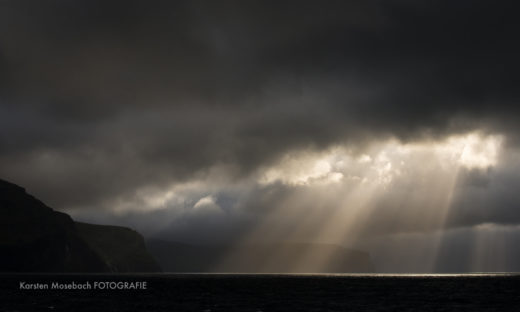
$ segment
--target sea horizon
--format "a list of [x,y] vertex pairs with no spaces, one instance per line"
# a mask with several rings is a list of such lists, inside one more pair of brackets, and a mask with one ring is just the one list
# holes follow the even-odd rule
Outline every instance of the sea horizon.
[[467,273],[337,273],[135,273],[0,273],[0,302],[4,302],[1,311],[51,310],[56,311],[93,311],[106,310],[129,311],[256,311],[461,311],[514,311],[520,304],[519,288],[520,276],[519,272]]
[[311,273],[301,272],[303,273],[293,272],[290,273],[282,272],[203,272],[0,272],[0,276],[33,275],[37,275],[50,276],[54,275],[89,276],[97,276],[101,275],[106,276],[183,276],[199,275],[202,276],[206,275],[229,276],[235,275],[240,276],[313,276],[362,277],[366,276],[370,277],[437,277],[478,276],[520,276],[520,272],[460,272],[438,273],[379,273]]

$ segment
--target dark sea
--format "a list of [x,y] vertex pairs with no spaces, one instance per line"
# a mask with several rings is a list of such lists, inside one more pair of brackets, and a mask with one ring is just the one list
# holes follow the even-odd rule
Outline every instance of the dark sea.
[[[0,311],[215,311],[427,311],[520,311],[520,275],[514,274],[432,275],[319,275],[257,274],[178,274],[80,275],[4,274],[0,276]],[[93,288],[85,289],[63,289],[74,285]],[[45,289],[26,289],[39,287]]]

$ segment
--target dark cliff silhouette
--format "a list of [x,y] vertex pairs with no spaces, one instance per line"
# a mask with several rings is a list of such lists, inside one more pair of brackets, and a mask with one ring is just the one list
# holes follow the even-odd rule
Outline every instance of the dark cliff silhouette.
[[156,272],[161,271],[160,267],[151,255],[147,251],[143,237],[137,232],[128,228],[118,226],[102,225],[98,225],[76,222],[76,227],[81,237],[86,241],[90,248],[98,254],[110,271],[115,272]]
[[160,268],[152,257],[147,253],[142,236],[138,233],[127,228],[119,227],[92,225],[74,222],[69,215],[55,211],[34,197],[26,193],[25,189],[16,185],[0,179],[0,272],[151,272],[160,271]]

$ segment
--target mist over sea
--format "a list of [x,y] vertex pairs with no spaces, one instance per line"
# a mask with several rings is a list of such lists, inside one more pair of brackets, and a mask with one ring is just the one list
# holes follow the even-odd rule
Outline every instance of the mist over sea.
[[[520,304],[520,274],[451,274],[441,275],[343,274],[109,274],[2,274],[0,280],[0,311],[208,311],[396,311],[517,311]],[[22,282],[25,288],[29,285],[67,285],[76,284],[89,285],[111,283],[113,290],[109,287],[94,289],[23,289]]]

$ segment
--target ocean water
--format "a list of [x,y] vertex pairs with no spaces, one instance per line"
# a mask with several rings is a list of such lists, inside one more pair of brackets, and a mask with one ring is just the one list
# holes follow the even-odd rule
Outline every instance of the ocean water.
[[[520,274],[425,275],[352,275],[334,274],[320,275],[254,274],[142,274],[102,275],[4,274],[0,276],[0,311],[207,311],[416,311],[520,311]],[[90,285],[92,289],[50,289],[53,284],[61,288],[75,284]],[[48,285],[49,289],[25,289],[33,285]],[[142,289],[121,289],[132,285]],[[100,288],[110,285],[116,289]],[[92,288],[95,282],[97,289]]]

